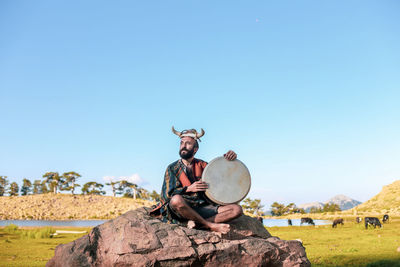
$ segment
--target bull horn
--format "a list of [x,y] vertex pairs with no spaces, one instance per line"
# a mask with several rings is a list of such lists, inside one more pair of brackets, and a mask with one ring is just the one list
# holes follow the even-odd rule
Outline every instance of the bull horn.
[[181,137],[182,133],[174,129],[174,126],[172,126],[172,132],[178,136]]
[[205,133],[205,132],[201,127],[201,133],[196,133],[196,138],[198,139],[204,135]]

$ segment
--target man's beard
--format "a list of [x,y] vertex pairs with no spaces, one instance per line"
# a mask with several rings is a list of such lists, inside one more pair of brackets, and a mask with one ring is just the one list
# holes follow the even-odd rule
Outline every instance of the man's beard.
[[[191,150],[181,149],[179,153],[179,154],[181,158],[186,160],[192,158],[194,155],[194,148]],[[184,151],[187,153],[182,153]]]

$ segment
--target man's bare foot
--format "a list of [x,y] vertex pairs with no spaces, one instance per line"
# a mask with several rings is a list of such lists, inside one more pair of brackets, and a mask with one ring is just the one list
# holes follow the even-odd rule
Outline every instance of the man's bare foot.
[[192,229],[194,229],[196,227],[196,223],[192,220],[189,220],[187,224],[187,228]]
[[230,226],[229,224],[217,223],[211,223],[209,226],[212,231],[219,232],[223,234],[225,234],[229,232],[230,230]]

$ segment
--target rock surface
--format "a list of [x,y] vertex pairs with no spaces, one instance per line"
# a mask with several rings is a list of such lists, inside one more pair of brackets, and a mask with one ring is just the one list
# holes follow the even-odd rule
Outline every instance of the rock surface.
[[45,265],[49,267],[56,266],[169,266],[276,266],[311,266],[301,242],[295,240],[285,241],[270,235],[260,222],[253,218],[247,216],[243,216],[231,222],[231,230],[228,234],[224,235],[208,231],[191,229],[178,225],[162,223],[159,219],[148,216],[146,208],[140,208],[128,212],[119,217],[94,228],[89,234],[70,243],[57,246],[54,257]]

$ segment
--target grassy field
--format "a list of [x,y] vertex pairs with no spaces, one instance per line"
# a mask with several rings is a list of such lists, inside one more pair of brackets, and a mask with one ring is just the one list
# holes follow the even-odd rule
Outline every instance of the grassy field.
[[[400,246],[400,218],[394,219],[392,218],[389,224],[385,224],[383,228],[370,229],[366,230],[363,224],[357,224],[352,221],[345,221],[344,225],[334,229],[330,225],[324,226],[313,226],[271,227],[268,228],[271,234],[287,240],[296,239],[301,239],[306,249],[307,255],[313,266],[400,266],[400,254],[397,250]],[[54,249],[58,244],[67,243],[78,238],[85,234],[62,234],[51,238],[45,236],[49,233],[49,229],[43,228],[10,230],[3,227],[0,230],[0,266],[44,266],[47,261],[54,255]],[[90,228],[63,228],[62,230],[90,231]]]
[[400,246],[400,218],[395,219],[391,219],[390,223],[384,224],[384,228],[371,228],[366,230],[364,224],[356,224],[353,220],[349,221],[345,221],[343,226],[340,225],[334,229],[330,225],[320,226],[311,226],[271,227],[266,228],[271,234],[285,240],[301,239],[306,250],[307,255],[313,266],[400,266],[400,254],[397,250]]
[[[85,234],[61,234],[50,238],[48,235],[50,228],[37,228],[26,230],[17,229],[16,231],[8,230],[4,228],[0,228],[0,266],[19,266],[17,267],[26,266],[44,266],[48,260],[54,256],[54,250],[57,245],[70,242],[84,235]],[[61,230],[84,231],[90,231],[91,228],[55,228]]]

